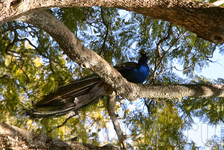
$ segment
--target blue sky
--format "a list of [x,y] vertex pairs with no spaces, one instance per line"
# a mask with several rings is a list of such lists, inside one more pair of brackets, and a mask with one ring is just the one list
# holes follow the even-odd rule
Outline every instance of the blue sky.
[[224,56],[218,52],[220,51],[218,50],[216,50],[214,54],[213,59],[210,59],[216,63],[210,63],[208,67],[202,70],[202,72],[200,74],[208,78],[215,79],[220,78],[224,78]]
[[[217,126],[211,126],[206,123],[204,123],[200,122],[198,118],[194,118],[195,124],[193,124],[192,129],[193,130],[186,131],[185,134],[191,140],[197,143],[197,146],[205,146],[203,145],[207,142],[205,141],[210,138],[214,135],[220,136],[221,134],[221,127],[224,126],[224,124],[221,124]],[[215,62],[216,63],[209,63],[209,66],[203,69],[201,72],[200,72],[196,74],[201,75],[208,78],[212,80],[220,78],[224,78],[224,56],[221,54],[220,54],[218,49],[217,49],[214,54],[213,58],[211,60]]]

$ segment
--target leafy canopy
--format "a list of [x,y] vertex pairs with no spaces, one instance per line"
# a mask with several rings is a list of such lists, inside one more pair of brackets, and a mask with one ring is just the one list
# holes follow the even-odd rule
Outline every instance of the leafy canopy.
[[[108,113],[105,108],[106,104],[105,98],[81,110],[79,114],[75,116],[73,111],[67,115],[57,118],[52,119],[32,120],[24,114],[24,110],[32,108],[33,103],[41,99],[41,97],[56,89],[59,86],[68,83],[73,80],[89,75],[90,71],[82,68],[68,58],[63,52],[53,38],[52,38],[44,31],[29,24],[12,21],[1,26],[0,47],[0,111],[1,109],[0,120],[37,132],[46,132],[51,136],[62,139],[67,139],[76,137],[79,142],[91,143],[95,145],[100,145],[108,143],[115,144],[119,144],[112,127]],[[193,83],[197,84],[210,83],[205,77],[199,77],[196,73],[208,65],[217,47],[218,46],[199,38],[194,34],[187,31],[184,35],[185,29],[161,20],[156,20],[142,15],[113,8],[106,8],[94,7],[92,8],[56,8],[49,11],[66,25],[79,39],[85,46],[99,54],[112,65],[118,64],[129,61],[137,61],[139,57],[139,50],[145,50],[150,57],[148,63],[151,69],[150,75],[145,83],[156,84]],[[197,117],[212,124],[216,124],[222,121],[223,111],[223,98],[197,98],[163,99],[140,99],[132,103],[127,100],[121,99],[116,102],[116,112],[123,127],[123,131],[129,136],[128,147],[139,149],[154,149],[159,146],[162,149],[176,147],[181,149],[187,146],[187,137],[184,136],[183,131],[189,128],[192,124],[192,118]],[[177,70],[177,66],[182,66],[183,69],[178,68],[188,80],[176,74]],[[222,78],[212,83],[223,83]],[[159,53],[164,56],[159,58]],[[181,39],[178,38],[184,34]]]

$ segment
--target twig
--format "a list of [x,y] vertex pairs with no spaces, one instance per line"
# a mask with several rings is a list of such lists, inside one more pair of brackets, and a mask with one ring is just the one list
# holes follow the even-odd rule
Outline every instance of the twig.
[[50,69],[54,75],[55,74],[62,82],[63,80],[63,79],[59,74],[55,72],[53,68],[52,61],[49,61],[50,65]]
[[149,116],[151,113],[151,108],[152,110],[151,106],[152,102],[155,102],[152,100],[151,99],[148,105],[145,97],[144,99],[144,102],[147,108]]
[[49,59],[49,61],[51,61],[59,65],[61,66],[59,67],[65,68],[67,67],[63,66],[58,62],[51,58],[49,54],[46,52],[47,54],[47,56],[42,53],[28,38],[22,38],[24,39],[19,39],[19,41],[28,41],[28,42],[31,46],[35,48],[35,49],[39,54],[40,55],[45,58]]
[[24,70],[23,68],[24,62],[24,61],[20,56],[20,61],[22,62],[22,66],[21,64],[20,68],[25,76],[26,76],[27,80],[27,83],[30,83],[30,80],[27,74]]
[[109,31],[109,27],[108,23],[105,19],[104,16],[104,12],[102,6],[101,8],[101,14],[103,23],[106,27],[106,35],[105,35],[103,44],[101,48],[100,56],[102,56],[103,52],[104,50],[105,52],[105,47],[108,35]]
[[220,119],[224,124],[224,122],[223,118],[220,118]]
[[155,79],[156,75],[156,70],[158,69],[159,63],[157,65],[157,63],[160,57],[161,58],[162,58],[161,49],[161,44],[168,39],[169,39],[172,33],[172,24],[170,24],[168,29],[166,37],[163,38],[159,40],[158,45],[157,43],[157,47],[158,55],[157,55],[155,60],[154,71],[150,78],[151,78]]
[[165,56],[177,42],[185,35],[187,31],[186,31],[173,43],[167,51],[165,51],[165,52],[161,58],[158,64],[157,65],[158,57],[157,58],[155,62],[155,68],[153,73],[150,78],[155,78],[156,72],[157,68],[158,69],[162,62]]
[[171,67],[177,70],[178,71],[185,71],[193,66],[190,66],[182,70],[177,68],[175,65],[174,67]]
[[14,81],[11,79],[10,79],[8,75],[5,75],[1,76],[0,80],[1,78],[7,80],[11,83],[16,85],[17,87],[21,87],[26,93],[29,97],[30,95],[26,89],[26,87],[24,87],[19,84],[15,81]]
[[158,45],[157,43],[157,48],[159,57],[162,57],[161,50],[161,44],[168,39],[169,39],[172,33],[172,24],[170,24],[167,32],[167,36],[159,40]]
[[54,130],[55,129],[59,128],[65,125],[68,121],[70,119],[77,115],[78,114],[74,114],[74,115],[68,117],[62,124],[55,127],[49,130],[48,133]]
[[5,50],[5,53],[8,54],[9,48],[13,46],[18,40],[18,34],[15,28],[14,30],[12,27],[12,26],[9,22],[9,27],[12,28],[14,33],[14,38],[12,42],[8,44],[8,45]]
[[116,102],[116,94],[113,90],[112,94],[109,95],[107,101],[107,108],[110,118],[111,119],[115,130],[118,137],[119,142],[122,150],[126,150],[126,136],[124,135],[123,134],[120,127],[120,124],[119,124],[117,116],[116,116],[114,107]]

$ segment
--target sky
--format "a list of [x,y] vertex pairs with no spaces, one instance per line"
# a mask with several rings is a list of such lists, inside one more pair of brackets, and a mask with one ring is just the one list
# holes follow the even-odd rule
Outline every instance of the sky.
[[[221,127],[224,127],[224,124],[221,124],[217,126],[211,126],[206,123],[204,123],[200,122],[198,118],[194,118],[194,123],[191,130],[185,132],[185,135],[191,140],[197,143],[197,146],[204,146],[204,143],[205,145],[207,139],[211,138],[212,136],[216,135],[220,137],[221,133]],[[224,78],[224,55],[220,54],[218,49],[217,49],[214,54],[213,58],[211,60],[217,63],[209,63],[209,66],[203,69],[198,75],[202,75],[210,79]]]
[[203,69],[201,73],[200,74],[212,79],[223,78],[224,78],[223,76],[224,72],[224,55],[220,54],[219,51],[220,50],[216,50],[214,54],[214,55],[213,59],[210,60],[212,60],[216,62],[217,63],[210,63],[210,64],[207,68]]

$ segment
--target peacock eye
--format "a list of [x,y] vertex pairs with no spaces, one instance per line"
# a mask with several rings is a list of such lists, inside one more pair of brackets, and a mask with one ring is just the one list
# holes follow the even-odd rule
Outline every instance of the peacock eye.
[[147,53],[145,51],[141,51],[141,55],[145,55]]

